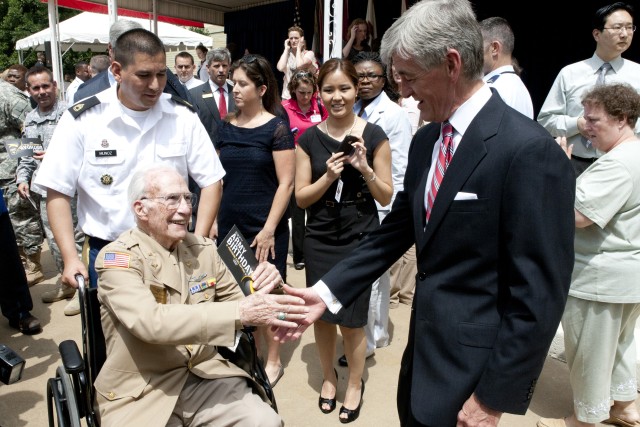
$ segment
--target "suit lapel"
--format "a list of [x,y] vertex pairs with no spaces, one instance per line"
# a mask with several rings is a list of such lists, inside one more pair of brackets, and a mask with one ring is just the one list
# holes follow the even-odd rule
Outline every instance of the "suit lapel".
[[[201,95],[202,101],[209,111],[211,115],[219,119],[219,112],[214,98],[215,94],[211,92],[211,87],[208,81],[203,85],[201,85],[203,88]],[[211,94],[211,96],[204,96],[208,94]]]
[[[504,104],[494,92],[492,97],[471,122],[464,135],[446,172],[432,209],[430,219],[420,243],[418,250],[422,250],[442,221],[455,197],[483,158],[487,155],[486,141],[495,135],[504,111]],[[425,176],[421,185],[421,196],[423,201],[426,182]]]
[[227,90],[229,95],[228,98],[227,112],[230,113],[235,111],[235,102],[233,96],[233,86],[227,83]]
[[[416,155],[421,154],[422,158],[418,160],[418,164],[422,166],[422,171],[418,185],[413,197],[414,232],[418,248],[423,246],[425,218],[426,213],[424,203],[426,183],[431,165],[431,160],[434,144],[436,143],[440,133],[440,125],[432,124],[428,130],[424,138],[425,142],[425,146],[424,150],[417,151]],[[421,143],[417,141],[413,143]]]

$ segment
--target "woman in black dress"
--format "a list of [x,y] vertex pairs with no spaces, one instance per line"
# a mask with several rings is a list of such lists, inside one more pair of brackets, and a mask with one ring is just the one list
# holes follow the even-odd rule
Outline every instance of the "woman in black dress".
[[[294,140],[287,122],[281,117],[282,109],[276,81],[269,62],[260,55],[247,55],[234,63],[231,70],[234,83],[233,94],[237,110],[229,114],[219,128],[217,141],[215,145],[226,174],[223,180],[223,192],[218,219],[218,239],[223,239],[235,224],[253,248],[259,262],[267,260],[276,265],[282,277],[286,282],[286,263],[289,239],[288,216],[288,206],[292,191],[295,166]],[[283,373],[279,352],[279,343],[273,340],[268,328],[262,328],[267,341],[268,353],[265,370],[274,387]]]
[[[356,116],[353,110],[357,92],[358,76],[352,64],[347,60],[330,59],[321,68],[318,80],[322,100],[330,115],[326,121],[307,130],[299,139],[299,149],[296,153],[296,166],[295,195],[299,206],[307,210],[307,222],[304,246],[307,286],[312,286],[334,265],[355,248],[363,237],[379,225],[375,200],[384,205],[389,203],[392,195],[391,158],[388,140],[381,128]],[[348,386],[339,417],[342,423],[351,422],[358,417],[364,390],[362,379],[365,359],[366,341],[363,327],[367,324],[367,315],[370,293],[365,293],[351,305],[344,308],[336,316],[328,311],[314,325],[315,337],[322,367],[324,380],[320,394],[319,406],[322,412],[328,413],[334,410],[337,380],[333,365],[337,335],[336,324],[340,326],[349,368]],[[353,153],[349,155],[338,151],[341,141],[348,135],[355,136],[358,141],[353,143]]]

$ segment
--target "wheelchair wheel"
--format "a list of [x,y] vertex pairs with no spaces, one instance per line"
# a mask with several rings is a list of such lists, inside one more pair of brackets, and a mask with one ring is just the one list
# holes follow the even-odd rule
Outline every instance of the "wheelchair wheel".
[[54,421],[54,409],[56,414],[57,425],[61,427],[81,427],[80,419],[75,392],[70,378],[63,366],[59,366],[56,371],[56,377],[49,379],[47,387],[48,403],[49,426],[52,427],[56,425]]

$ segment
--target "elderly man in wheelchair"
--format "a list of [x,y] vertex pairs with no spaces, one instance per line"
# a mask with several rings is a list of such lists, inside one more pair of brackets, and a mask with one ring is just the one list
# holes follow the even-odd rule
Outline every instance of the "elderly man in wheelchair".
[[255,292],[246,298],[218,255],[213,241],[186,232],[193,200],[184,179],[172,168],[158,166],[136,172],[132,178],[128,196],[138,226],[119,236],[117,240],[103,248],[95,262],[99,277],[98,298],[101,304],[100,313],[106,345],[106,360],[95,380],[95,411],[101,426],[175,426],[192,425],[279,426],[283,423],[269,401],[252,392],[252,378],[248,373],[221,355],[222,347],[235,348],[242,327],[263,325],[293,327],[305,318],[306,309],[302,300],[293,296],[268,294],[282,280],[274,266],[266,262],[259,265],[253,275]]

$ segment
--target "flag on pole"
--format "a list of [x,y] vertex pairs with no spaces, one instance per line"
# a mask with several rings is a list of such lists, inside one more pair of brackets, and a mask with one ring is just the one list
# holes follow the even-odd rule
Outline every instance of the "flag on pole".
[[[373,0],[368,0],[367,10],[366,15],[366,20],[368,24],[369,30],[369,34],[372,40],[377,38],[377,28]],[[404,4],[404,0],[403,1]]]

